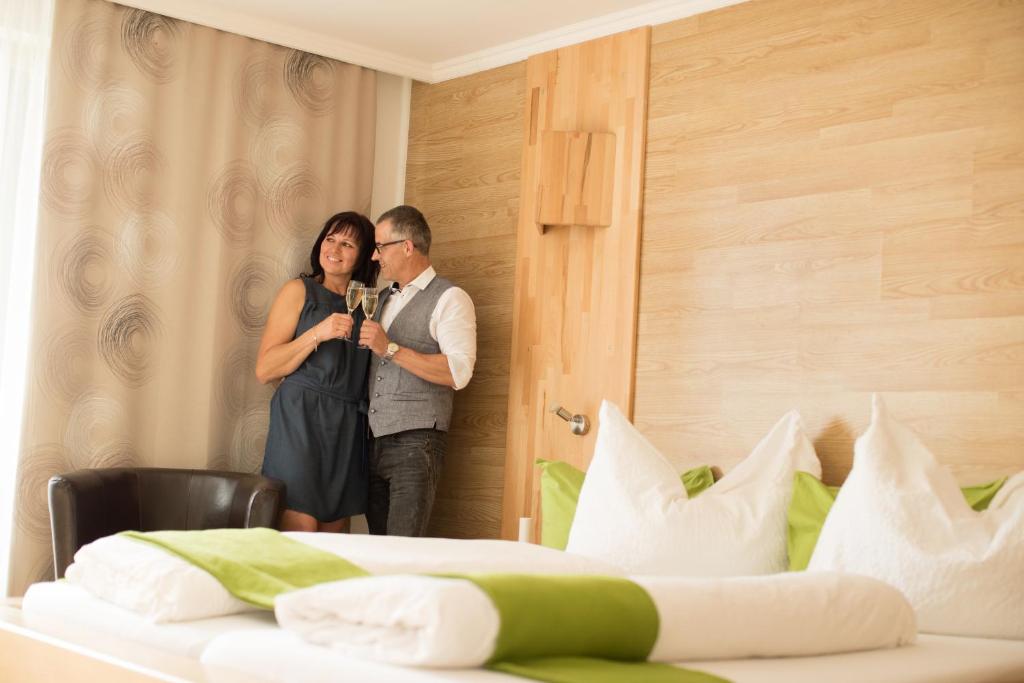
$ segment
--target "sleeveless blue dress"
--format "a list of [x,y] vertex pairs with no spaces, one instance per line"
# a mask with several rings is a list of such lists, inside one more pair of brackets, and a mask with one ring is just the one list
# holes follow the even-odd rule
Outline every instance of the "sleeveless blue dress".
[[[366,417],[366,394],[371,351],[359,348],[355,341],[335,339],[321,343],[295,371],[282,380],[271,400],[270,422],[262,468],[263,475],[282,480],[286,484],[285,507],[311,515],[322,523],[366,512],[368,492],[368,431]],[[329,290],[311,278],[303,278],[306,295],[293,340],[335,312],[347,313],[344,297]],[[357,341],[363,313],[360,307],[354,314],[355,323],[352,338]]]

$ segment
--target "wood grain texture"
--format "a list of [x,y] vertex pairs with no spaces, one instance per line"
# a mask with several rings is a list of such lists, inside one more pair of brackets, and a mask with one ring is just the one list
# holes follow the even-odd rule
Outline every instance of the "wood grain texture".
[[253,683],[253,677],[237,670],[199,662],[197,658],[169,652],[128,638],[111,635],[93,627],[84,626],[71,619],[63,619],[36,614],[31,620],[26,620],[20,608],[20,601],[0,605],[0,681],[7,683],[71,683],[100,681],[109,683]]
[[756,0],[655,28],[652,55],[644,236],[642,249],[635,422],[654,443],[671,455],[683,449],[727,468],[745,456],[787,408],[800,408],[830,481],[841,480],[850,467],[854,439],[867,426],[871,391],[883,392],[894,415],[908,422],[966,484],[1024,468],[1024,91],[1024,5],[993,0],[935,2]]
[[[526,85],[531,109],[524,118],[521,195],[517,235],[504,494],[501,533],[503,538],[516,538],[519,517],[537,517],[536,457],[563,460],[585,469],[593,453],[595,430],[584,436],[574,435],[550,409],[553,403],[596,420],[602,398],[615,402],[628,415],[632,410],[640,234],[642,207],[650,29],[641,28],[531,57],[527,63]],[[559,187],[551,178],[582,179],[563,155],[543,153],[543,145],[552,141],[551,131],[581,131],[606,134],[604,140],[615,145],[614,154],[600,155],[614,162],[614,168],[597,172],[613,181],[603,196],[611,198],[608,227],[576,224],[537,229],[538,205],[545,203],[544,193]],[[558,202],[561,216],[594,218],[601,194],[583,189],[579,201]]]
[[[199,675],[194,678],[165,674],[158,668],[160,663],[148,669],[130,662],[121,663],[111,658],[76,647],[71,647],[55,638],[40,634],[20,625],[10,624],[6,620],[0,623],[0,679],[6,683],[36,683],[42,681],[108,681],[112,683],[182,683],[191,680],[206,680],[198,664],[194,663],[189,668],[189,673]],[[18,610],[8,609],[12,613],[17,614]]]
[[422,209],[431,226],[433,239],[430,257],[438,272],[467,291],[475,303],[477,318],[478,357],[472,382],[456,394],[446,460],[429,531],[430,535],[463,538],[494,538],[499,534],[505,448],[514,265],[525,93],[525,63],[521,63],[435,85],[413,84],[405,202]]
[[[752,0],[734,7],[655,27],[651,57],[634,415],[638,427],[671,458],[688,452],[728,468],[744,457],[786,409],[799,407],[831,482],[842,480],[850,466],[853,442],[868,424],[871,391],[882,391],[895,415],[909,423],[965,484],[1024,468],[1024,85],[1024,4],[992,0],[878,2],[874,0]],[[498,535],[500,498],[506,420],[521,147],[530,103],[539,101],[539,91],[527,90],[524,63],[448,83],[414,88],[409,201],[430,206],[441,272],[472,283],[480,317],[481,357],[473,384],[487,396],[461,418],[468,393],[457,396],[456,431],[474,456],[451,456],[434,530],[445,535]],[[524,485],[532,470],[514,474]]]
[[546,130],[541,132],[541,141],[539,147],[541,176],[538,180],[537,199],[534,203],[537,213],[536,221],[542,231],[547,226],[581,225],[586,226],[609,226],[612,220],[615,173],[615,135],[610,133]]

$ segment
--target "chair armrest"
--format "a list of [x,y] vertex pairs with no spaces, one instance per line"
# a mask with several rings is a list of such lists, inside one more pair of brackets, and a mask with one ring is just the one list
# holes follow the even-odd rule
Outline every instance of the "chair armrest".
[[281,481],[258,475],[236,475],[239,479],[233,502],[229,525],[238,528],[246,528],[261,527],[276,528],[284,499],[284,485]]
[[67,567],[80,547],[97,539],[123,530],[139,528],[140,513],[137,477],[130,469],[115,468],[104,470],[81,470],[52,477],[49,482],[48,495],[56,578],[63,578]]

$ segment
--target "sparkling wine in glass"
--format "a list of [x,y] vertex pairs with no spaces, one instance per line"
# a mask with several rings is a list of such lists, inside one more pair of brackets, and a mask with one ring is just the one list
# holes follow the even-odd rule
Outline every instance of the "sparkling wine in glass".
[[[366,319],[372,320],[378,304],[378,294],[377,290],[371,287],[367,287],[363,289],[362,300],[362,307],[366,317]],[[360,348],[368,348],[361,344],[360,343]]]
[[362,299],[362,307],[367,319],[373,319],[378,303],[378,292],[374,289],[369,287],[364,289]]
[[[345,298],[350,317],[359,306],[364,292],[364,284],[356,280],[351,280],[348,285]],[[351,332],[347,338],[351,341]]]

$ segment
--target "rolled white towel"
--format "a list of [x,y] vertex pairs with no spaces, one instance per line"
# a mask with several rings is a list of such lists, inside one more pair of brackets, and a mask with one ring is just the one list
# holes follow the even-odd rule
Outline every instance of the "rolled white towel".
[[[899,592],[882,582],[855,575],[822,572],[714,579],[702,578],[636,577],[630,579],[647,593],[657,613],[657,635],[647,655],[649,661],[670,662],[701,659],[814,655],[897,646],[913,642],[916,634],[914,611]],[[543,639],[546,619],[542,610],[532,616],[537,622],[523,625],[523,613],[503,614],[483,589],[469,579],[397,575],[359,578],[321,585],[279,596],[275,609],[279,624],[311,642],[332,647],[350,656],[406,666],[445,667],[475,667],[491,662],[504,628],[521,634],[535,631]],[[600,652],[545,650],[545,643],[532,643],[522,656],[603,656]],[[550,579],[565,581],[566,577],[521,576],[524,592]],[[502,657],[509,659],[517,655],[506,647]],[[578,593],[571,599],[582,603]]]

